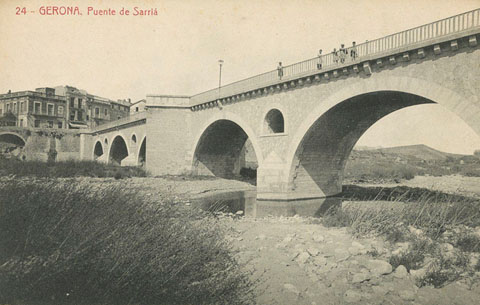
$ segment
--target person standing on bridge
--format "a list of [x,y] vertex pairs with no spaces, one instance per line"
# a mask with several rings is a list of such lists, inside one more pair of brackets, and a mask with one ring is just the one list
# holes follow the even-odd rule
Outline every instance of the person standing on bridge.
[[278,74],[279,79],[281,80],[283,76],[283,69],[282,62],[279,62],[279,64],[277,68]]
[[354,40],[352,43],[352,47],[350,53],[352,59],[354,62],[357,56],[357,50],[356,43]]
[[320,71],[322,68],[322,64],[323,60],[322,55],[322,49],[319,50],[318,59],[317,67]]
[[344,44],[341,44],[341,48],[339,50],[340,56],[339,54],[340,58],[340,62],[343,64],[345,61],[347,51],[344,46]]
[[335,64],[338,64],[338,54],[336,50],[336,48],[334,48],[332,53],[333,61]]

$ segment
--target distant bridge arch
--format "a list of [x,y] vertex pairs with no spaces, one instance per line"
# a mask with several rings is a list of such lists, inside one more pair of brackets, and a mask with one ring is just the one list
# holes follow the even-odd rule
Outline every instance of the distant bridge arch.
[[137,155],[138,157],[137,165],[144,167],[146,163],[146,137],[145,135],[140,143],[141,143],[139,146]]
[[93,155],[93,159],[96,160],[103,156],[104,156],[105,150],[103,147],[102,142],[99,140],[97,140],[94,146]]
[[0,132],[0,142],[7,143],[19,146],[25,146],[27,141],[20,134],[12,132]]
[[115,136],[112,137],[112,139],[108,156],[108,163],[112,163],[116,164],[121,165],[123,160],[128,157],[130,153],[129,152],[128,138],[126,138],[120,133]]

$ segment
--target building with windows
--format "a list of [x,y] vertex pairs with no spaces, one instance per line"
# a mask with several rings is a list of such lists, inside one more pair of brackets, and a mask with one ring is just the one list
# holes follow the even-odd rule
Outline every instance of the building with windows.
[[85,128],[92,128],[107,122],[128,116],[130,111],[130,100],[121,100],[115,101],[105,98],[93,95],[83,90],[70,86],[59,86],[54,88],[38,88],[34,91],[9,92],[6,94],[0,94],[0,126],[10,126],[38,128],[80,129]]
[[110,116],[111,120],[115,120],[120,119],[129,115],[130,111],[131,100],[129,99],[125,99],[123,100],[111,101],[111,114]]
[[55,90],[51,88],[39,88],[34,91],[9,92],[9,93],[0,95],[0,125],[9,126],[43,128],[65,128],[66,124],[66,118],[65,113],[66,109],[65,100],[62,96],[55,95]]
[[131,102],[130,108],[130,112],[131,114],[145,111],[146,105],[146,100],[144,99],[142,99],[136,102],[132,103]]

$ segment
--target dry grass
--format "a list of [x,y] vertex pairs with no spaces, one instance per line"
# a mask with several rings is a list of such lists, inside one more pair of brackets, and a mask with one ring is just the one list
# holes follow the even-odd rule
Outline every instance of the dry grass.
[[[384,236],[386,240],[392,243],[406,241],[410,245],[406,251],[390,257],[390,262],[394,268],[403,264],[408,270],[422,268],[426,259],[430,258],[431,266],[426,273],[419,281],[419,286],[428,285],[439,287],[458,279],[463,275],[474,272],[475,267],[469,265],[469,252],[478,252],[480,247],[480,237],[475,234],[461,232],[453,234],[453,239],[446,240],[445,232],[451,233],[456,228],[474,228],[480,226],[480,200],[465,198],[458,200],[460,196],[450,196],[443,194],[425,192],[422,196],[412,196],[417,200],[413,201],[406,200],[413,197],[409,194],[395,194],[393,201],[385,201],[375,200],[368,202],[344,203],[343,207],[332,209],[327,212],[323,219],[323,224],[327,226],[347,226],[357,238],[371,235]],[[452,243],[456,248],[447,253],[440,245],[446,242]],[[377,197],[385,198],[384,194]]]
[[11,179],[0,183],[0,285],[0,304],[212,304],[254,304],[253,285],[231,254],[230,247],[223,237],[224,230],[215,219],[195,210],[181,208],[171,202],[149,202],[139,194],[121,185],[111,185],[73,184],[65,180],[38,181],[34,180],[21,181]]
[[123,167],[105,164],[92,161],[66,161],[52,162],[30,161],[23,161],[16,159],[7,159],[1,156],[0,157],[0,176],[14,175],[18,177],[30,176],[31,177],[49,177],[54,178],[77,177],[81,176],[90,177],[114,177],[118,179],[129,177],[146,177],[146,172],[142,168],[136,167]]

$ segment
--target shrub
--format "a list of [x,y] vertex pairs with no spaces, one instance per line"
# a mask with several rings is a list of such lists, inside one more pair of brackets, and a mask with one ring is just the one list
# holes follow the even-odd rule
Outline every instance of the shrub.
[[[343,195],[350,196],[354,200],[368,200],[375,204],[362,204],[348,205],[339,211],[340,215],[329,215],[328,222],[334,217],[349,220],[342,223],[351,227],[355,234],[361,235],[372,233],[386,235],[395,234],[400,237],[395,231],[407,226],[411,226],[421,229],[431,238],[437,239],[450,227],[460,225],[475,227],[480,225],[480,207],[479,200],[461,196],[428,191],[423,189],[401,187],[391,188],[373,188],[362,192],[362,188],[347,186]],[[381,201],[393,201],[388,203]]]
[[431,254],[434,250],[434,245],[430,243],[424,239],[415,238],[412,242],[407,251],[403,252],[398,255],[392,255],[390,258],[390,263],[394,269],[400,265],[406,266],[407,271],[420,268],[427,254]]
[[480,252],[480,237],[476,234],[471,233],[463,236],[458,239],[455,245],[463,251],[470,252]]
[[389,232],[385,233],[386,237],[385,235],[386,240],[392,243],[394,243],[406,241],[407,237],[406,235],[407,235],[405,231],[400,228],[402,227],[395,227]]
[[345,210],[340,207],[335,206],[331,206],[325,213],[322,219],[322,224],[326,227],[347,227],[352,225],[353,221],[352,216],[349,212]]
[[75,184],[57,180],[44,182],[8,180],[0,183],[0,288],[0,304],[220,304],[253,304],[252,284],[231,254],[229,246],[223,237],[223,229],[213,218],[207,217],[199,211],[187,210],[168,202],[152,202],[122,185],[101,187],[80,183]]
[[437,255],[435,263],[431,269],[426,274],[423,278],[419,279],[418,284],[420,287],[428,285],[432,285],[436,288],[441,288],[446,284],[458,280],[465,271],[466,271],[469,260],[467,256],[463,254],[457,254],[452,257],[446,257],[440,254],[441,255]]
[[121,171],[117,171],[114,176],[114,179],[119,180],[119,179],[123,179],[124,177]]
[[77,161],[73,160],[56,162],[26,161],[22,161],[15,159],[8,159],[0,157],[0,175],[15,175],[19,177],[27,176],[36,177],[42,177],[61,178],[82,176],[93,177],[114,177],[117,172],[121,172],[122,176],[130,176],[145,177],[146,173],[141,167],[123,167],[105,164],[92,161]]

